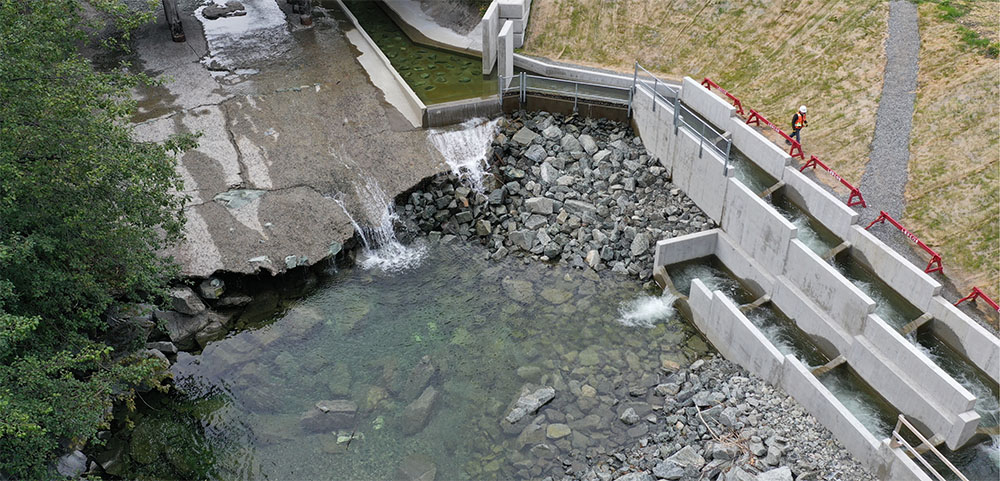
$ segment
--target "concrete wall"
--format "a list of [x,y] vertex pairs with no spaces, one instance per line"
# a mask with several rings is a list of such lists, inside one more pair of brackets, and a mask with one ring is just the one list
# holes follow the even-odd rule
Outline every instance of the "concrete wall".
[[780,276],[776,278],[775,286],[771,295],[771,302],[790,318],[794,320],[799,329],[811,336],[814,343],[831,359],[848,350],[854,338],[841,327],[784,276]]
[[927,310],[934,318],[930,323],[930,327],[938,338],[963,355],[995,381],[1000,382],[1000,340],[941,296],[935,296],[928,305]]
[[769,275],[764,267],[757,261],[749,256],[744,250],[740,248],[732,237],[726,232],[720,230],[716,237],[715,256],[720,261],[757,296],[772,294],[775,281],[773,277]]
[[721,225],[724,231],[728,234],[752,257],[762,264],[770,273],[777,275],[782,273],[790,241],[796,237],[797,228],[785,218],[776,212],[772,206],[756,195],[738,180],[734,178],[730,180],[725,192],[725,202]]
[[862,325],[867,315],[873,312],[876,304],[866,295],[842,276],[837,270],[822,260],[797,239],[790,242],[785,267],[784,276],[797,287],[810,299],[830,316],[846,332],[851,335],[856,335],[861,332]]
[[492,72],[497,63],[498,39],[500,25],[498,7],[495,0],[488,7],[481,21],[482,35],[482,71],[483,75],[487,75]]
[[682,101],[692,110],[696,112],[711,123],[718,129],[725,131],[730,130],[732,119],[735,114],[735,108],[725,100],[713,94],[690,77],[684,77],[680,96]]
[[763,170],[775,179],[782,180],[785,168],[791,164],[792,158],[787,153],[765,137],[753,127],[747,124],[738,116],[734,116],[725,128],[731,133],[733,146]]
[[698,136],[681,127],[674,136],[672,175],[673,183],[679,187],[711,218],[718,223],[721,219],[729,179],[733,174],[732,167],[723,175],[726,168],[724,162],[710,147],[701,145]]
[[924,268],[916,266],[859,225],[854,225],[845,240],[851,243],[851,253],[855,259],[861,262],[868,267],[889,286],[920,310],[926,311],[931,299],[940,292],[941,284],[923,272]]
[[512,22],[506,20],[500,28],[497,39],[498,74],[505,78],[505,87],[510,84],[510,79],[513,75],[513,51],[514,47],[513,43]]
[[480,117],[494,117],[502,112],[496,98],[486,98],[484,99],[470,99],[431,105],[426,107],[423,122],[423,127],[436,127],[457,124],[469,119]]
[[639,88],[633,93],[632,116],[632,124],[643,140],[643,144],[651,155],[657,158],[667,171],[667,175],[673,177],[674,150],[675,144],[673,140],[674,136],[673,111],[672,105],[653,96],[649,91]]
[[666,266],[711,255],[716,251],[716,235],[721,232],[717,229],[706,231],[657,241],[654,256],[654,267]]
[[544,60],[514,53],[514,66],[536,73],[539,75],[568,80],[627,88],[631,88],[633,83],[633,75],[593,69],[580,66],[559,65],[548,62]]
[[810,180],[796,168],[792,166],[786,166],[780,179],[786,183],[784,194],[799,207],[805,210],[814,218],[843,241],[849,236],[851,226],[857,222],[859,214],[836,197]]

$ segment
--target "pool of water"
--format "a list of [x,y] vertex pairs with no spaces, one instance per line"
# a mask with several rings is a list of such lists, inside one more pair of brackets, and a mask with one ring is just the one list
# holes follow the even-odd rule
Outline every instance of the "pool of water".
[[894,328],[899,329],[920,317],[923,313],[895,291],[874,274],[869,271],[847,253],[845,253],[835,258],[834,265],[842,274],[876,303],[875,313]]
[[346,0],[345,3],[357,20],[387,58],[395,69],[425,104],[439,103],[471,98],[478,98],[497,95],[497,79],[495,74],[487,77],[482,76],[482,63],[481,58],[414,43],[391,19],[375,1]]
[[810,248],[813,252],[822,257],[842,242],[837,237],[795,204],[783,196],[776,193],[772,196],[771,203],[779,213],[797,227],[797,238]]
[[738,305],[750,303],[757,298],[737,280],[714,256],[691,260],[669,266],[666,269],[677,291],[686,296],[690,296],[691,283],[693,279],[700,279],[710,291],[720,290]]
[[759,195],[778,182],[775,179],[765,172],[744,154],[733,147],[731,151],[730,165],[734,167],[734,176],[755,194]]
[[833,369],[819,377],[820,382],[841,402],[849,412],[879,440],[889,437],[895,425],[898,412],[845,364]]
[[[237,479],[394,479],[401,464],[435,466],[438,479],[536,479],[564,473],[559,457],[576,450],[588,454],[637,441],[617,419],[617,402],[636,384],[654,385],[664,362],[686,363],[707,353],[709,347],[684,321],[674,318],[668,302],[659,302],[632,279],[514,260],[486,261],[487,252],[476,246],[434,246],[419,267],[393,274],[350,267],[329,275],[311,295],[287,303],[267,321],[210,344],[200,355],[180,354],[171,372],[185,395],[168,403],[143,402],[134,418],[138,435],[115,440],[128,449],[126,477]],[[525,384],[554,386],[557,397],[542,409],[539,431],[504,431],[501,422]],[[317,432],[301,419],[321,400],[352,400],[359,408],[352,427]],[[407,407],[430,389],[437,393],[428,415]],[[546,440],[547,424],[566,424],[571,433]],[[180,447],[161,437],[168,432]],[[552,450],[534,448],[544,441]]]
[[800,330],[791,319],[769,304],[755,308],[745,313],[745,315],[783,355],[791,354],[811,369],[825,365],[829,360],[809,338],[809,336]]

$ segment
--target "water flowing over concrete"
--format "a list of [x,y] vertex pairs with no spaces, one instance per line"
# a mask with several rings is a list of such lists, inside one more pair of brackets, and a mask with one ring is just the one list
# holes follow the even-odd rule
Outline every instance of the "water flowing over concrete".
[[398,241],[395,234],[395,223],[398,219],[392,199],[388,197],[374,178],[365,176],[362,181],[354,185],[357,201],[361,208],[361,212],[367,220],[361,225],[345,206],[342,195],[335,196],[335,200],[350,220],[364,245],[362,267],[366,269],[378,269],[389,272],[397,272],[418,266],[426,253],[426,247],[421,244],[405,246]]
[[458,129],[447,129],[431,130],[429,134],[430,141],[444,157],[446,162],[454,173],[465,182],[476,192],[484,192],[483,179],[488,173],[489,164],[488,153],[499,123],[501,119],[488,120],[481,118],[474,118],[462,123]]

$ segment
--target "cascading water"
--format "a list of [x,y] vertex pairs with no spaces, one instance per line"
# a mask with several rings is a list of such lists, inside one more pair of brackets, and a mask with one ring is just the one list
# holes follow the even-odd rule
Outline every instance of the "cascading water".
[[396,272],[418,266],[426,253],[426,245],[403,246],[396,238],[394,224],[398,217],[391,201],[374,178],[365,177],[363,182],[354,185],[357,200],[367,221],[363,226],[351,214],[344,203],[342,194],[333,198],[343,210],[360,236],[364,245],[362,267],[366,269],[378,268],[388,272]]
[[811,369],[818,367],[829,361],[809,339],[807,335],[799,330],[793,322],[768,307],[758,307],[745,313],[748,320],[784,355],[791,354]]
[[496,134],[500,118],[489,120],[482,118],[474,118],[461,123],[459,129],[451,130],[431,130],[428,135],[431,142],[442,155],[455,174],[469,185],[475,192],[482,193],[484,189],[483,180],[488,173],[488,163],[487,152]]
[[832,246],[828,245],[820,235],[813,227],[811,221],[807,215],[794,209],[789,209],[781,205],[774,204],[775,209],[783,216],[791,222],[797,229],[796,238],[801,241],[815,253],[821,256],[827,253]]
[[685,295],[690,295],[691,283],[693,279],[700,279],[710,291],[720,290],[731,299],[738,304],[750,302],[754,300],[739,283],[725,272],[706,263],[697,261],[693,263],[686,263],[668,269],[677,291]]
[[667,293],[661,296],[644,296],[622,303],[619,308],[619,317],[616,322],[628,327],[635,327],[654,328],[657,322],[668,320],[673,318],[675,311],[673,304],[679,298],[675,295]]
[[887,412],[879,409],[879,402],[862,385],[860,380],[841,366],[821,376],[819,380],[857,420],[879,439],[883,439],[889,436],[893,428]]

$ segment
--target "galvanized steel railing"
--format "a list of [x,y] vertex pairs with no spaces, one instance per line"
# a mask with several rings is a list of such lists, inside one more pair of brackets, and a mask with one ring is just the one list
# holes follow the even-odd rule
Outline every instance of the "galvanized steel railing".
[[508,93],[516,91],[518,95],[520,104],[525,104],[527,93],[536,93],[573,99],[575,113],[581,100],[601,102],[614,105],[630,106],[632,89],[533,75],[522,72],[511,77],[498,76],[498,95],[500,103]]
[[913,459],[917,459],[929,473],[933,475],[938,481],[945,481],[945,478],[911,445],[903,438],[900,432],[901,427],[905,426],[920,440],[922,444],[928,447],[930,451],[962,481],[970,481],[947,459],[916,429],[906,420],[903,414],[900,414],[896,425],[891,435],[890,442],[890,447],[894,449],[903,446]]

